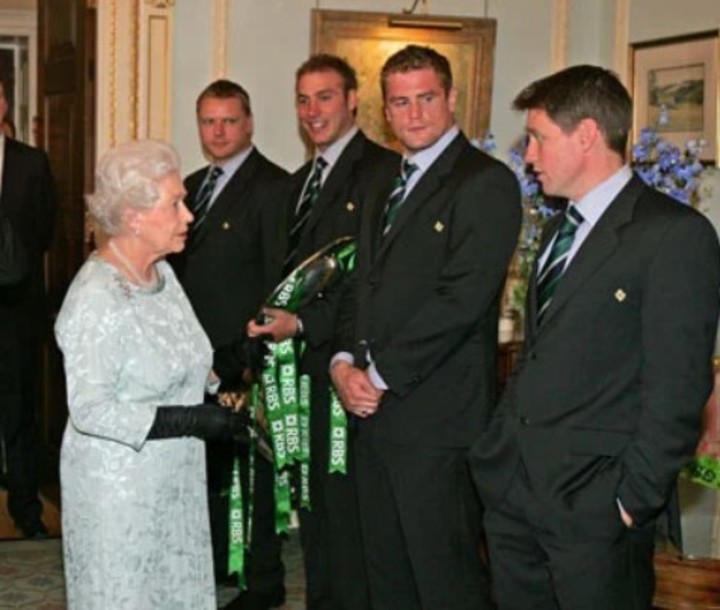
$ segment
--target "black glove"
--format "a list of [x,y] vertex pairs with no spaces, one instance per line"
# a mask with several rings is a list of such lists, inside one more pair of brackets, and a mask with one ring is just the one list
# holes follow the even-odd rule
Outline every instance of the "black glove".
[[223,388],[243,384],[243,373],[245,369],[249,368],[255,377],[262,371],[267,348],[263,339],[257,338],[243,337],[243,338],[215,349],[213,360],[213,370],[221,380]]
[[193,436],[203,439],[236,440],[240,442],[249,443],[249,437],[247,413],[236,412],[229,408],[225,408],[212,404],[206,403],[194,406],[161,406],[157,407],[155,419],[147,437],[149,439],[157,439]]

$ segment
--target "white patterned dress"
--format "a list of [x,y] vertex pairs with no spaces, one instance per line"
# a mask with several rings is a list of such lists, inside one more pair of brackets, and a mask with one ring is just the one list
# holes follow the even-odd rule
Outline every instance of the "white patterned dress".
[[216,606],[207,503],[204,441],[193,438],[145,440],[159,405],[194,405],[202,402],[212,359],[211,346],[169,265],[163,261],[157,264],[162,281],[156,290],[143,289],[128,283],[118,271],[94,253],[79,271],[69,290],[56,323],[56,338],[64,356],[70,417],[64,435],[60,459],[64,561],[69,610],[215,610]]

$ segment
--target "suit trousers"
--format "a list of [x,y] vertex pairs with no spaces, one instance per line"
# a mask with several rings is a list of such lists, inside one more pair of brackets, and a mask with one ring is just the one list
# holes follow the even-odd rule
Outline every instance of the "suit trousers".
[[496,602],[499,610],[646,610],[652,607],[654,580],[652,561],[654,546],[654,526],[626,529],[618,536],[602,536],[602,524],[598,524],[598,536],[579,535],[569,522],[563,531],[553,531],[543,517],[543,505],[533,491],[524,465],[520,464],[506,497],[500,506],[487,508],[484,519]]
[[306,577],[306,610],[370,610],[369,592],[361,538],[355,478],[354,456],[351,448],[352,436],[349,440],[347,474],[338,473],[328,474],[329,430],[329,393],[329,379],[318,376],[312,379],[312,433],[310,479],[311,510],[299,509],[300,531]]
[[2,346],[6,351],[0,363],[0,430],[5,445],[7,469],[7,498],[8,510],[17,525],[26,529],[32,529],[41,521],[42,505],[38,496],[38,440],[36,435],[37,387],[37,375],[39,356],[39,346],[35,340],[28,338],[15,345]]
[[[255,469],[251,536],[250,547],[246,554],[246,581],[248,593],[269,599],[284,599],[284,568],[281,557],[282,539],[275,531],[274,466],[257,453],[254,458]],[[225,582],[229,576],[227,570],[229,530],[229,487],[231,482],[233,462],[236,453],[240,460],[241,479],[244,513],[247,519],[249,490],[249,448],[230,442],[207,442],[208,464],[208,490],[214,567],[217,582]]]
[[371,423],[362,421],[356,444],[358,489],[362,530],[370,585],[373,610],[474,610],[491,608],[487,570],[481,558],[481,508],[470,478],[465,449],[407,446],[397,445],[375,438],[372,431],[363,429]]

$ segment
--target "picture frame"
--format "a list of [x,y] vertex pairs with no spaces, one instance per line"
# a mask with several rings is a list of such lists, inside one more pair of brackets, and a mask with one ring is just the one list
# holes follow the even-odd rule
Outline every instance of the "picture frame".
[[489,130],[492,89],[492,76],[497,23],[492,19],[443,16],[434,16],[312,9],[311,45],[313,53],[325,52],[342,57],[354,67],[357,73],[359,102],[357,122],[369,137],[379,143],[395,148],[400,146],[385,121],[379,77],[382,66],[389,56],[409,44],[429,46],[446,56],[450,62],[458,95],[455,119],[468,138],[480,137]]
[[[640,130],[646,127],[652,127],[666,140],[684,150],[688,140],[703,139],[706,143],[700,154],[701,162],[716,163],[718,146],[718,69],[720,48],[717,30],[631,44],[631,89],[634,103],[633,118],[633,141],[637,140]],[[659,126],[658,119],[664,108],[668,123]]]

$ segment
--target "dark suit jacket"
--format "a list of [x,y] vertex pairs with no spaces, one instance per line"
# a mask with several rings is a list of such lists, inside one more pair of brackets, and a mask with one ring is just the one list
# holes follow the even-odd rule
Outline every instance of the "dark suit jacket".
[[[254,148],[217,197],[200,227],[191,233],[184,252],[169,258],[185,290],[199,320],[214,347],[225,344],[244,336],[246,323],[257,314],[263,297],[265,266],[261,228],[263,213],[285,195],[287,172],[264,157]],[[208,171],[207,166],[186,177],[187,202],[193,201]]]
[[29,264],[23,243],[10,221],[2,212],[2,208],[0,208],[0,287],[17,283],[25,277],[29,270]]
[[[370,175],[377,173],[392,176],[399,166],[400,158],[398,154],[382,147],[370,140],[359,130],[346,147],[327,177],[305,225],[299,242],[297,260],[300,262],[339,237],[356,235],[360,224],[361,209]],[[299,313],[304,325],[304,339],[309,347],[303,355],[303,370],[327,378],[329,360],[329,342],[335,329],[340,287],[302,309]],[[288,196],[281,206],[277,206],[273,215],[266,218],[266,233],[273,232],[275,246],[271,248],[268,257],[274,257],[273,272],[269,278],[268,291],[281,280],[283,263],[287,248],[287,237],[292,226],[296,207],[312,165],[311,160],[293,174]]]
[[[666,504],[680,468],[691,458],[699,436],[701,413],[712,386],[711,360],[717,322],[720,281],[720,251],[714,229],[699,213],[645,186],[637,176],[633,178],[602,216],[566,270],[540,328],[535,319],[535,285],[530,285],[525,347],[517,373],[511,381],[489,429],[472,450],[471,466],[484,503],[492,506],[501,501],[522,459],[548,522],[562,531],[613,537],[623,528],[616,503],[616,496],[639,526],[653,520]],[[560,217],[547,228],[545,244],[557,229]]]
[[0,339],[21,333],[36,336],[40,334],[42,326],[40,317],[44,310],[44,279],[42,258],[50,243],[56,206],[54,183],[46,152],[5,137],[4,161],[2,183],[0,194],[0,209],[12,226],[27,256],[29,271],[21,282],[0,289]]
[[466,447],[484,428],[495,398],[498,309],[508,264],[515,247],[520,224],[521,210],[518,182],[506,166],[472,147],[460,133],[417,183],[402,206],[387,236],[381,237],[383,214],[393,181],[380,177],[373,183],[374,194],[363,214],[358,265],[353,287],[344,298],[340,348],[353,352],[358,363],[363,361],[368,348],[381,376],[389,387],[376,414],[358,424],[391,442],[439,447]]

